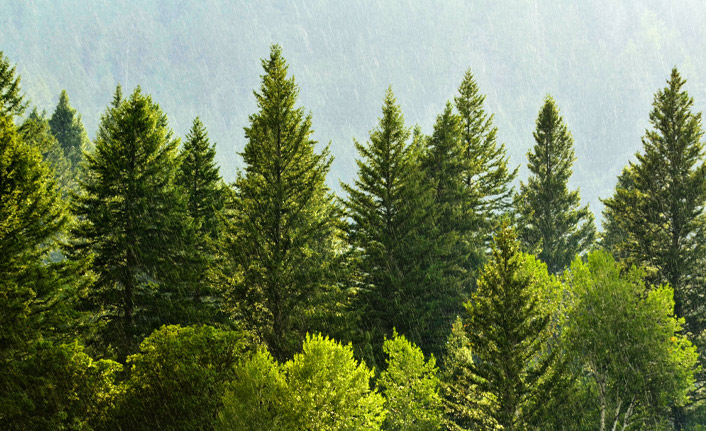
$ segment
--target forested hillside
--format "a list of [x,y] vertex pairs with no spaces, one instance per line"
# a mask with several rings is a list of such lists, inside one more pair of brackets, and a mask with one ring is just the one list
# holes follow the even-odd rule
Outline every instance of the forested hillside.
[[[561,3],[398,5],[378,3],[339,9],[325,3],[263,6],[189,3],[129,9],[95,2],[81,7],[68,3],[3,4],[9,49],[0,53],[0,430],[242,430],[343,431],[610,430],[706,430],[706,153],[701,106],[706,101],[698,61],[698,31],[684,29],[700,15],[685,2],[674,11],[658,4],[593,5],[584,9]],[[53,35],[42,45],[18,34]],[[292,41],[290,47],[265,40],[270,37]],[[251,29],[265,27],[267,38]]]
[[0,48],[17,63],[28,95],[39,108],[51,110],[65,88],[84,120],[90,139],[94,137],[101,114],[117,82],[130,89],[139,84],[160,102],[176,132],[183,137],[197,114],[207,125],[218,148],[217,159],[228,182],[233,180],[245,142],[242,130],[255,106],[252,90],[257,84],[258,60],[273,42],[284,46],[302,92],[302,104],[313,113],[315,137],[323,145],[331,140],[334,159],[329,183],[338,190],[338,178],[348,183],[355,175],[353,138],[364,138],[378,114],[374,108],[386,88],[391,84],[410,124],[419,124],[425,133],[431,133],[434,120],[460,83],[466,70],[470,67],[487,97],[488,111],[495,114],[499,140],[507,144],[512,166],[522,165],[531,146],[535,114],[547,93],[555,97],[575,138],[577,162],[571,184],[581,188],[583,198],[600,219],[600,198],[608,197],[623,166],[639,148],[652,95],[674,65],[689,78],[688,87],[700,110],[706,106],[706,59],[697,53],[706,51],[706,11],[699,0],[672,2],[633,0],[617,2],[513,1],[392,2],[384,1],[346,2],[334,5],[327,1],[279,2],[182,1],[165,5],[155,2],[59,1],[3,2],[0,6]]

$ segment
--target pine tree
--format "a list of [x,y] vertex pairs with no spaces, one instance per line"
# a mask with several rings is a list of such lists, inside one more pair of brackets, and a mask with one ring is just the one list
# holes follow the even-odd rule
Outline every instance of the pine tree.
[[53,114],[49,121],[52,133],[56,138],[64,152],[65,156],[71,163],[72,169],[76,170],[83,157],[83,151],[88,150],[88,138],[80,117],[69,103],[68,93],[62,89],[58,103]]
[[184,203],[176,184],[178,140],[173,138],[167,124],[167,118],[149,96],[143,95],[139,86],[128,100],[121,100],[119,87],[113,104],[104,115],[97,135],[95,152],[88,154],[73,210],[80,222],[73,231],[75,239],[72,252],[77,256],[88,256],[92,258],[91,268],[98,276],[88,295],[88,305],[97,320],[107,322],[98,335],[100,344],[122,357],[136,348],[137,342],[162,323],[192,323],[191,311],[182,307],[188,284],[193,279],[191,254],[186,245],[191,234]]
[[502,214],[508,211],[512,202],[512,183],[517,175],[517,168],[511,171],[508,167],[508,158],[504,144],[498,145],[496,139],[497,129],[493,124],[493,115],[486,114],[484,108],[485,96],[481,93],[469,68],[465,74],[455,99],[455,106],[459,117],[462,140],[465,151],[466,163],[464,177],[466,185],[467,201],[466,216],[476,232],[474,242],[476,250],[470,265],[470,269],[478,269],[485,258],[485,254],[490,244],[493,233],[497,229]]
[[551,298],[556,298],[556,291],[559,287],[546,272],[546,267],[531,256],[520,253],[514,232],[504,225],[497,235],[490,260],[480,274],[477,290],[466,304],[467,314],[464,329],[468,347],[472,353],[472,363],[463,355],[456,355],[462,361],[451,365],[464,367],[466,371],[456,370],[458,393],[468,393],[467,397],[457,401],[455,408],[461,423],[474,422],[483,429],[523,430],[538,422],[562,375],[553,333],[551,306]]
[[532,151],[528,153],[530,176],[526,184],[522,182],[516,205],[521,220],[519,232],[523,244],[529,251],[539,250],[538,257],[547,264],[550,273],[558,273],[568,266],[576,254],[584,252],[591,246],[595,237],[595,228],[593,215],[587,207],[580,207],[580,196],[578,190],[569,191],[567,184],[572,172],[572,165],[575,160],[573,148],[573,139],[564,122],[553,99],[547,96],[536,121],[536,130],[533,135],[536,143]]
[[[630,263],[646,268],[649,282],[656,284],[668,283],[674,290],[674,311],[677,317],[686,318],[685,329],[701,352],[700,361],[704,362],[704,342],[706,323],[703,297],[705,290],[703,266],[706,261],[706,215],[704,209],[706,202],[706,171],[701,114],[693,112],[693,100],[684,88],[685,82],[675,67],[667,82],[667,86],[656,93],[650,115],[651,128],[642,139],[643,149],[623,172],[613,197],[605,200],[605,217],[610,223],[606,225],[604,238],[613,253]],[[685,427],[685,410],[675,407],[673,419],[677,430]],[[702,402],[706,397],[702,390],[693,397]],[[697,378],[702,382],[706,379],[702,372]]]
[[228,309],[262,340],[277,359],[284,360],[297,351],[307,331],[315,329],[317,319],[332,309],[327,299],[337,291],[335,276],[339,252],[340,211],[324,181],[332,160],[327,147],[320,154],[315,151],[316,142],[312,140],[311,117],[305,116],[303,108],[296,106],[298,90],[293,78],[287,76],[287,66],[279,46],[271,47],[270,57],[262,61],[264,71],[260,91],[255,93],[259,111],[250,116],[250,125],[245,130],[247,143],[242,154],[246,168],[236,179],[223,250],[226,258],[221,273]]
[[199,229],[199,235],[214,241],[218,234],[218,221],[217,212],[223,209],[225,194],[223,182],[218,167],[215,161],[215,145],[210,144],[206,129],[198,117],[193,120],[192,128],[187,135],[180,153],[180,167],[177,182],[186,192],[187,200],[187,210]]

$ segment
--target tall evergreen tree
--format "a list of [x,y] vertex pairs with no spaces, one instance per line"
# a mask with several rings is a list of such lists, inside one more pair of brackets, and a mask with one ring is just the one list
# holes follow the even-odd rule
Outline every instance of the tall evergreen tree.
[[88,295],[88,304],[96,319],[107,322],[99,335],[99,342],[122,357],[134,350],[141,339],[162,323],[191,323],[192,315],[182,307],[183,290],[192,278],[191,253],[184,245],[191,234],[183,200],[176,184],[178,140],[173,138],[167,124],[167,118],[149,96],[143,95],[139,86],[128,100],[121,100],[118,88],[114,102],[104,115],[97,135],[95,152],[88,155],[73,210],[80,221],[73,232],[75,239],[73,251],[77,256],[90,256],[97,280]]
[[83,157],[83,151],[87,150],[89,142],[80,115],[77,114],[75,109],[70,105],[68,95],[66,91],[62,90],[58,103],[53,114],[49,121],[52,133],[56,138],[64,152],[65,156],[70,162],[73,169],[77,169]]
[[512,201],[512,182],[517,175],[517,168],[511,170],[508,166],[508,158],[504,144],[498,144],[496,139],[497,129],[493,124],[493,115],[487,115],[484,109],[485,95],[481,94],[478,86],[469,68],[465,74],[455,99],[455,106],[459,117],[461,137],[465,152],[466,163],[464,175],[467,197],[466,217],[474,226],[475,237],[474,242],[476,249],[474,258],[470,263],[472,269],[478,269],[490,244],[493,234],[499,225],[500,217],[510,208]]
[[[466,343],[472,356],[462,354],[463,346],[456,346],[454,360],[447,369],[453,370],[455,388],[445,388],[447,395],[451,393],[451,428],[461,430],[474,423],[482,429],[525,430],[537,425],[562,376],[558,353],[553,335],[551,302],[556,300],[558,286],[547,273],[546,267],[532,256],[520,253],[514,232],[504,225],[497,235],[491,258],[480,274],[478,288],[466,304],[467,314],[461,335],[456,328],[453,341]],[[456,394],[468,394],[457,398]]]
[[193,120],[192,128],[187,135],[182,147],[180,155],[181,162],[177,181],[186,193],[187,199],[187,210],[199,229],[200,235],[214,241],[218,233],[218,223],[217,211],[222,210],[225,198],[224,184],[215,161],[215,145],[210,144],[206,128],[198,117]]
[[2,51],[0,51],[0,115],[10,118],[14,118],[23,114],[28,104],[21,93],[20,76],[16,74],[16,66],[11,64],[8,58],[4,56]]
[[[674,311],[677,317],[686,318],[685,328],[700,351],[700,362],[704,365],[706,349],[704,332],[706,325],[704,302],[705,287],[703,266],[706,261],[706,171],[701,114],[693,112],[693,100],[684,88],[685,81],[674,67],[665,87],[655,94],[650,120],[651,127],[642,139],[643,149],[623,172],[613,197],[605,200],[605,217],[607,221],[604,238],[613,253],[630,263],[646,267],[649,281],[654,284],[668,283],[674,290]],[[675,407],[673,420],[676,429],[683,429],[686,425],[685,410]],[[706,397],[702,385],[694,398],[702,402]],[[698,378],[703,382],[706,378],[701,372]]]
[[458,281],[444,278],[450,275],[447,264],[442,258],[450,255],[444,236],[440,239],[435,224],[434,202],[435,190],[426,179],[421,164],[423,147],[421,134],[415,132],[414,139],[409,144],[410,132],[404,125],[403,116],[392,92],[389,88],[386,94],[378,127],[371,131],[369,141],[366,145],[355,143],[360,156],[357,161],[359,172],[354,186],[342,185],[348,196],[346,203],[350,223],[348,231],[349,242],[358,255],[356,267],[360,283],[356,309],[362,310],[362,327],[367,360],[383,366],[382,345],[384,338],[392,336],[393,327],[421,347],[424,352],[439,354],[457,308],[462,303]]
[[532,151],[528,153],[530,176],[526,184],[522,182],[516,204],[520,219],[519,235],[524,246],[531,251],[538,251],[538,257],[547,264],[550,273],[558,273],[568,266],[576,254],[586,251],[595,239],[594,217],[587,207],[580,207],[580,196],[578,190],[569,191],[567,184],[572,172],[572,165],[575,160],[572,137],[560,115],[554,99],[547,96],[536,121],[536,130],[533,134],[536,143]]
[[311,117],[304,114],[304,109],[296,106],[298,90],[293,78],[287,76],[287,66],[279,45],[271,47],[270,57],[262,61],[264,72],[260,89],[255,94],[259,111],[250,116],[250,125],[245,130],[247,143],[242,154],[245,164],[245,172],[240,172],[234,186],[234,195],[223,248],[225,259],[222,276],[228,309],[262,340],[277,359],[284,360],[297,351],[304,336],[330,308],[326,301],[337,289],[335,277],[340,245],[340,211],[324,181],[332,160],[327,149],[320,153],[315,152],[316,142],[312,140]]

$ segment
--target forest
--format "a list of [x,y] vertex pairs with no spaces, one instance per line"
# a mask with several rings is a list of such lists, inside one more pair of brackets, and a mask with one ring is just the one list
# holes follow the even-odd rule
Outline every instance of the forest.
[[458,77],[458,90],[438,114],[430,135],[406,121],[392,87],[380,95],[381,107],[368,135],[356,137],[355,178],[334,191],[327,180],[333,161],[329,147],[314,140],[315,117],[300,103],[300,91],[279,44],[262,58],[255,110],[248,117],[241,166],[224,181],[207,125],[197,116],[183,138],[173,133],[166,113],[145,89],[116,87],[91,140],[65,90],[49,114],[30,104],[13,59],[0,55],[0,430],[308,430],[706,430],[706,312],[704,308],[706,248],[706,171],[702,121],[678,69],[665,70],[663,87],[656,88],[640,150],[623,170],[611,195],[603,200],[602,230],[570,181],[576,158],[570,124],[561,116],[561,102],[548,94],[537,108],[532,147],[525,158],[528,177],[520,182],[472,70]]

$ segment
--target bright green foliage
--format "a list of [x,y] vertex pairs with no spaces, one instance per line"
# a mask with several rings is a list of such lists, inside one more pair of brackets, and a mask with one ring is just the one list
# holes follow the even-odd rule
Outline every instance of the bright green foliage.
[[82,347],[76,343],[60,345],[45,341],[35,343],[25,352],[23,360],[10,363],[0,374],[0,385],[3,389],[0,395],[0,428],[6,430],[89,430],[102,421],[110,405],[110,397],[115,389],[114,384],[115,376],[122,368],[120,364],[109,360],[95,361],[84,352]]
[[80,117],[74,108],[70,106],[68,96],[65,90],[62,90],[58,103],[52,116],[49,121],[52,133],[56,138],[64,152],[66,159],[71,163],[71,167],[77,171],[79,164],[83,159],[83,152],[88,150],[89,144],[88,138]]
[[267,351],[261,350],[236,366],[234,371],[233,380],[227,385],[223,401],[223,407],[219,414],[216,429],[220,431],[240,430],[245,431],[277,431],[285,429],[293,429],[291,423],[293,419],[287,403],[287,386],[281,365],[277,363]]
[[205,126],[198,117],[194,119],[192,127],[183,143],[180,155],[181,160],[177,182],[187,194],[187,211],[198,227],[199,236],[212,240],[216,240],[219,230],[219,223],[217,212],[223,209],[225,198],[224,184],[215,161],[215,145],[210,144]]
[[[538,424],[542,419],[555,391],[559,390],[562,369],[559,363],[559,352],[554,338],[556,312],[560,286],[547,272],[545,266],[533,257],[519,252],[515,235],[509,227],[504,225],[496,237],[491,258],[480,274],[478,288],[466,305],[468,314],[466,323],[463,328],[474,360],[465,372],[455,372],[457,380],[452,384],[459,387],[459,393],[468,394],[464,399],[454,398],[458,406],[451,405],[452,411],[451,420],[458,416],[462,422],[451,429],[466,429],[463,424],[470,421],[486,429],[522,430]],[[455,362],[456,367],[464,363]]]
[[9,60],[3,54],[0,50],[0,115],[4,116],[12,120],[12,119],[23,114],[27,105],[21,92],[20,81],[20,77],[15,75],[16,66],[10,64]]
[[208,326],[195,326],[181,327],[177,325],[162,326],[140,344],[140,352],[127,358],[127,362],[130,367],[129,377],[120,387],[113,401],[116,406],[109,419],[103,426],[107,429],[154,430],[206,430],[213,429],[218,412],[221,407],[226,383],[234,378],[234,366],[242,357],[249,344],[241,333],[221,330]]
[[484,109],[485,96],[481,93],[469,68],[465,74],[458,91],[458,95],[454,100],[459,119],[461,137],[466,159],[464,177],[468,206],[465,210],[466,216],[473,225],[472,231],[476,233],[473,245],[476,249],[471,269],[476,270],[481,265],[494,233],[499,225],[501,216],[510,208],[512,197],[512,183],[517,175],[517,168],[511,171],[508,167],[508,158],[504,144],[498,145],[496,139],[497,129],[493,124],[493,115],[487,115]]
[[270,57],[262,62],[264,70],[260,91],[255,93],[259,111],[250,116],[250,126],[245,129],[247,143],[242,154],[246,168],[237,178],[223,249],[226,258],[221,277],[229,311],[262,339],[275,358],[283,361],[297,351],[307,330],[317,325],[314,320],[336,308],[328,300],[337,290],[335,276],[340,246],[340,211],[324,181],[331,162],[328,149],[316,154],[312,133],[310,116],[305,116],[303,108],[295,106],[298,90],[293,78],[287,78],[287,66],[278,45],[271,48]]
[[59,189],[66,194],[75,187],[76,183],[74,178],[74,174],[71,170],[71,163],[66,158],[63,150],[52,133],[49,124],[44,115],[44,113],[40,114],[35,108],[19,128],[19,132],[23,140],[40,151],[44,160],[50,167],[53,171],[55,180]]
[[379,430],[385,415],[383,405],[384,399],[380,394],[370,389],[370,380],[374,374],[364,363],[355,361],[351,344],[345,346],[321,335],[307,336],[301,352],[283,366],[287,376],[289,395],[289,405],[296,417],[297,429],[310,431],[341,430]]
[[434,190],[426,179],[420,162],[422,149],[421,136],[416,132],[411,144],[407,142],[410,135],[392,91],[387,90],[378,127],[371,131],[369,142],[365,145],[355,142],[360,157],[357,161],[359,172],[354,186],[342,185],[348,196],[346,203],[350,223],[348,231],[349,243],[359,255],[356,269],[360,283],[356,307],[362,314],[361,328],[365,334],[365,357],[377,364],[383,365],[382,344],[386,336],[391,336],[393,326],[428,353],[440,353],[456,309],[461,302],[459,283],[454,279],[446,280],[450,263],[442,259],[449,256],[450,250],[444,249],[446,237],[439,235],[434,222]]
[[224,408],[219,416],[218,430],[244,430],[339,431],[379,430],[385,416],[384,399],[380,394],[370,388],[370,380],[374,373],[363,363],[354,360],[352,346],[345,346],[321,335],[311,336],[307,335],[301,352],[291,360],[281,366],[265,352],[258,352],[250,359],[240,364],[235,371],[236,379],[229,385],[224,401]]
[[525,248],[532,251],[538,251],[538,258],[546,263],[550,272],[555,274],[564,270],[577,254],[584,252],[591,246],[595,238],[595,228],[593,215],[587,207],[580,207],[580,196],[578,190],[570,192],[567,186],[575,159],[573,148],[573,139],[560,115],[554,99],[547,96],[536,121],[536,130],[533,135],[536,143],[532,151],[528,153],[530,176],[526,184],[522,182],[516,204],[520,218],[518,222],[520,238]]
[[648,290],[644,281],[644,272],[634,268],[627,271],[605,252],[596,251],[589,254],[586,263],[577,258],[570,267],[570,306],[566,321],[565,340],[567,348],[581,369],[576,372],[590,383],[590,392],[594,400],[592,429],[644,429],[665,415],[670,405],[681,405],[687,401],[687,394],[693,387],[697,354],[695,348],[681,332],[683,320],[674,317],[673,289],[661,286]]
[[88,293],[88,306],[99,322],[107,322],[106,326],[99,328],[99,342],[103,347],[116,352],[122,358],[134,350],[138,341],[163,323],[188,323],[200,320],[198,302],[193,300],[189,282],[193,280],[192,251],[187,246],[192,233],[179,188],[175,185],[178,140],[173,139],[167,124],[167,118],[149,96],[144,95],[138,87],[129,99],[115,102],[106,112],[97,135],[95,152],[88,154],[80,182],[80,191],[73,209],[80,222],[73,232],[75,238],[73,253],[92,258],[91,269],[97,274],[97,280]]
[[388,356],[387,367],[381,374],[377,382],[385,397],[385,406],[388,412],[383,427],[386,431],[429,431],[441,429],[443,412],[439,390],[439,381],[434,356],[425,362],[423,351],[411,343],[403,336],[398,336],[395,331],[392,339],[387,339],[383,346],[384,352]]

